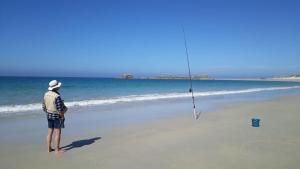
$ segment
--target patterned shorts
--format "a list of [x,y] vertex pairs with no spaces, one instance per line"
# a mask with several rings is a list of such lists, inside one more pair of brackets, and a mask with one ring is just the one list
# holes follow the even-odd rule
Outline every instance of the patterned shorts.
[[58,118],[56,119],[48,119],[48,128],[52,128],[53,129],[54,128],[59,129],[60,128],[64,128],[65,127],[64,124],[65,119],[62,119]]

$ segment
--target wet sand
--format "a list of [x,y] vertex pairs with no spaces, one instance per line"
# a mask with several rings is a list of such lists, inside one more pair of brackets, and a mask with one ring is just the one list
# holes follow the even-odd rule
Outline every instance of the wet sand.
[[[299,168],[300,164],[300,95],[289,96],[266,101],[255,101],[225,105],[212,112],[204,112],[199,120],[194,120],[191,113],[180,114],[175,117],[152,121],[141,124],[130,124],[125,127],[119,126],[105,130],[96,128],[90,130],[84,133],[70,135],[63,139],[62,145],[68,150],[62,155],[56,155],[53,153],[47,153],[45,145],[43,141],[33,141],[38,138],[33,138],[15,141],[10,142],[6,140],[1,142],[0,161],[0,168],[6,169],[59,168],[68,168],[72,169],[79,168],[90,169],[95,168],[114,169],[118,168],[133,169],[146,169],[161,168],[166,169],[170,168],[179,169],[197,169],[201,168],[208,169],[242,169],[251,169],[255,168],[266,169]],[[258,117],[261,119],[261,125],[258,129],[251,126],[251,118]],[[2,135],[3,138],[7,136]]]

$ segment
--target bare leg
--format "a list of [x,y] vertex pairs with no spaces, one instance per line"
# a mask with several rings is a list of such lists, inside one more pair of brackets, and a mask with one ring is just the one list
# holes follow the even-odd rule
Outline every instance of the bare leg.
[[47,140],[48,152],[54,151],[54,150],[51,146],[52,139],[53,129],[52,128],[48,128]]
[[65,151],[61,150],[60,146],[61,134],[61,129],[54,129],[55,131],[55,135],[56,149],[56,153],[62,153]]

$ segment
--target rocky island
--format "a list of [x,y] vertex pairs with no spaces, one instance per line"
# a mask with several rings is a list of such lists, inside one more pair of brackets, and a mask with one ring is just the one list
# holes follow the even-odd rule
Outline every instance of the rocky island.
[[[188,80],[190,79],[189,76],[183,76],[167,75],[162,75],[158,76],[155,76],[146,78],[146,79],[157,80]],[[207,75],[195,75],[197,76],[192,76],[192,80],[213,80],[213,78],[212,78]]]
[[[128,80],[133,79],[138,79],[155,80],[188,80],[190,79],[189,76],[184,76],[168,75],[163,75],[147,77],[135,77],[131,74],[130,73],[126,73],[124,74],[119,78]],[[196,76],[192,76],[192,80],[214,80],[214,78],[210,77],[207,75],[194,75]]]

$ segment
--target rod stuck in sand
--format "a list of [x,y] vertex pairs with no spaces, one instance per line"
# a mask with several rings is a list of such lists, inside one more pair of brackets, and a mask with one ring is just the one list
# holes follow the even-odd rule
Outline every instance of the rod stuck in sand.
[[196,108],[194,95],[193,86],[191,72],[190,66],[189,57],[188,51],[186,38],[185,31],[184,27],[182,25],[182,29],[184,37],[185,50],[187,63],[189,76],[190,87],[189,92],[190,92],[192,97],[193,109],[194,117],[195,119],[199,119],[201,112],[197,114],[196,112]]

